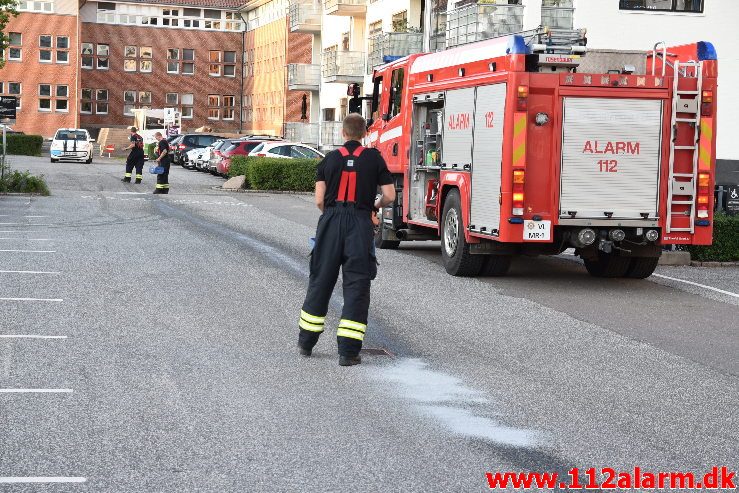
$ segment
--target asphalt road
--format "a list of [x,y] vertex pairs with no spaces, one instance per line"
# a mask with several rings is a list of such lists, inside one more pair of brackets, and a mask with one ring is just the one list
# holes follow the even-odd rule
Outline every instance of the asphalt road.
[[[702,472],[715,465],[739,469],[739,268],[659,268],[657,276],[644,281],[592,279],[573,257],[523,259],[506,278],[459,279],[445,275],[435,243],[404,245],[399,251],[379,251],[380,273],[375,283],[366,347],[378,349],[364,355],[361,367],[338,368],[335,341],[328,330],[310,360],[296,353],[297,316],[306,287],[308,243],[318,215],[307,195],[228,193],[216,189],[223,179],[177,168],[172,171],[170,196],[154,196],[150,174],[143,185],[121,184],[122,161],[50,164],[47,159],[13,158],[14,166],[45,174],[54,195],[48,198],[0,195],[0,491],[243,492],[397,492],[486,492],[486,471],[556,471],[563,475],[573,467]],[[336,325],[342,300],[337,296],[326,325]]]

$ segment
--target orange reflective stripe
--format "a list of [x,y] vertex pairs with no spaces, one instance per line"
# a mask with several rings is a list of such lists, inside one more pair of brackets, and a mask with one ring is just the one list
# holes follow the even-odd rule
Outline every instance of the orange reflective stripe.
[[527,114],[522,112],[518,113],[514,113],[513,150],[512,163],[514,167],[525,167],[526,163],[526,137],[527,133],[526,129],[527,121]]
[[711,166],[712,158],[713,134],[713,118],[701,118],[699,146],[699,153],[698,166],[699,170],[710,170]]

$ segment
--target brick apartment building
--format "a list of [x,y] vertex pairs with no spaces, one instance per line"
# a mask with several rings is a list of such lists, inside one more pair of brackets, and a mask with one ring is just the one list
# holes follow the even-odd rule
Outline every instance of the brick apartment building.
[[204,126],[223,132],[238,132],[243,126],[241,121],[243,32],[243,23],[237,9],[241,0],[191,0],[154,4],[129,0],[125,2],[87,2],[80,9],[80,120],[82,128],[97,128],[130,125],[133,121],[132,109],[176,107],[182,113],[182,128],[191,130]]
[[27,133],[49,136],[59,127],[75,127],[78,122],[78,72],[79,60],[76,48],[78,44],[78,11],[77,0],[22,0],[19,5],[19,15],[11,19],[5,31],[10,39],[10,45],[3,55],[6,61],[4,68],[0,69],[0,94],[18,97],[17,119],[14,127]]

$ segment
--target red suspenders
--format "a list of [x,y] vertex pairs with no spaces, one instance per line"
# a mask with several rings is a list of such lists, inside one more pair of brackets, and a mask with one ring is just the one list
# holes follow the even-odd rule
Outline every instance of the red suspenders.
[[337,197],[337,201],[346,203],[351,202],[355,202],[356,196],[356,170],[354,167],[354,160],[359,157],[365,148],[360,145],[351,153],[344,147],[340,147],[338,150],[344,159],[344,163]]

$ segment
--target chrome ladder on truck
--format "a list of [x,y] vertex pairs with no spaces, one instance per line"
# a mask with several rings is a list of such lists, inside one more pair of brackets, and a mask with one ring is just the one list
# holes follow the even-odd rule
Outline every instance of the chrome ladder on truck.
[[[667,204],[666,233],[675,232],[687,232],[694,233],[695,226],[699,148],[700,128],[700,112],[702,88],[702,62],[695,61],[685,62],[675,61],[673,67],[674,75],[671,120],[671,132],[669,162],[669,175]],[[675,158],[676,152],[685,152],[691,154],[692,167],[690,172],[675,172]],[[691,145],[676,145],[679,128],[685,125],[692,126],[693,138]],[[689,214],[689,227],[673,227],[673,216],[684,216]],[[687,79],[696,79],[696,90],[686,90],[680,88],[689,84],[680,84]],[[689,206],[687,210],[675,211],[675,206],[685,206]],[[665,54],[663,58],[663,75],[668,62]],[[689,116],[678,116],[680,114]]]

